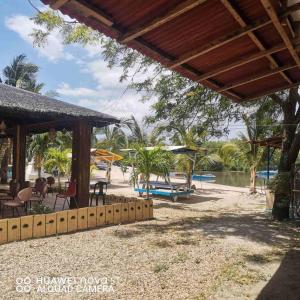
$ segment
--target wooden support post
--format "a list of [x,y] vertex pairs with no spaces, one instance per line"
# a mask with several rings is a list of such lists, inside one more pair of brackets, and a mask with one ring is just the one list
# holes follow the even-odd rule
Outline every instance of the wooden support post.
[[19,125],[18,125],[14,128],[13,141],[13,172],[12,176],[14,180],[15,179],[20,182],[20,183],[22,187],[25,181],[26,158],[26,133],[25,128]]
[[[80,120],[74,123],[73,130],[73,134],[72,157],[72,173],[71,178],[77,182],[77,202],[79,207],[89,207],[89,195],[90,173],[90,159],[91,137],[91,127],[86,121]],[[71,199],[71,208],[75,208],[76,206],[74,199]]]

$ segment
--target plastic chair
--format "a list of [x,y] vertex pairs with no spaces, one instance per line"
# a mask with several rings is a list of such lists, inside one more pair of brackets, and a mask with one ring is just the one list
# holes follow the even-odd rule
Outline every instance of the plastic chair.
[[74,182],[70,182],[68,186],[66,191],[64,193],[58,194],[57,193],[55,201],[54,205],[54,208],[53,208],[55,211],[56,203],[58,198],[63,199],[64,199],[63,208],[63,210],[66,202],[67,202],[70,208],[70,199],[73,198],[74,198],[75,203],[77,208],[78,208],[78,206],[76,198],[77,189],[76,186],[76,181],[72,181]]
[[[94,190],[92,194],[91,192],[90,199],[90,205],[91,207],[94,199],[95,197],[96,202],[96,206],[98,206],[99,197],[102,197],[103,203],[104,206],[105,202],[105,197],[107,190],[107,184],[106,182],[98,181],[94,186]],[[104,192],[104,188],[105,186],[105,190]]]
[[13,216],[14,217],[15,213],[14,215],[15,210],[17,211],[18,215],[19,216],[20,216],[18,208],[20,207],[24,207],[25,212],[27,213],[27,203],[29,202],[32,195],[32,188],[30,187],[23,189],[22,190],[18,192],[17,196],[14,200],[8,201],[3,203],[2,214],[3,217],[5,207],[9,207],[12,208]]
[[52,187],[55,183],[55,178],[52,176],[48,176],[50,177],[47,177],[48,190],[47,193],[51,192],[53,196],[53,187]]
[[30,209],[31,207],[32,202],[36,202],[41,203],[45,200],[47,194],[48,188],[48,184],[45,182],[41,182],[37,187],[35,193],[32,198],[31,197],[29,204],[30,202]]

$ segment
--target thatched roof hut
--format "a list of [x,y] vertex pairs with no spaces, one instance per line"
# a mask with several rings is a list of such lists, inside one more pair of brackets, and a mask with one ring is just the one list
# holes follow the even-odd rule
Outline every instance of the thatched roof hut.
[[26,125],[61,120],[63,124],[67,124],[78,118],[83,119],[95,127],[101,127],[109,125],[109,124],[118,123],[118,119],[106,114],[72,104],[35,93],[3,84],[0,84],[0,120],[4,120],[9,125],[19,124]]

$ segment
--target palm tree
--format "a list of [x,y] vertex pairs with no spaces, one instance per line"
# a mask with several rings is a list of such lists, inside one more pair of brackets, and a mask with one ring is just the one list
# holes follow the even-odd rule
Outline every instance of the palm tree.
[[70,164],[71,164],[71,160],[68,155],[71,152],[68,150],[64,150],[62,151],[58,149],[54,148],[49,148],[47,158],[44,165],[46,169],[53,170],[57,170],[59,190],[61,187],[61,183],[60,179],[62,174],[65,174],[69,172]]
[[226,164],[236,161],[237,158],[245,162],[244,164],[250,169],[250,193],[256,193],[256,174],[258,166],[261,164],[266,155],[266,148],[263,150],[254,142],[262,139],[272,136],[278,132],[279,128],[278,126],[274,126],[278,117],[278,111],[271,101],[264,101],[255,112],[248,114],[243,114],[242,119],[246,127],[246,134],[240,133],[240,144],[232,143],[228,143],[222,146],[220,150],[220,155]]
[[128,144],[127,139],[127,138],[124,132],[120,127],[113,125],[114,126],[109,126],[105,127],[100,131],[98,132],[103,135],[103,139],[96,144],[97,149],[98,148],[103,148],[113,152],[118,152],[122,148],[126,148]]
[[26,55],[22,54],[14,58],[11,65],[6,66],[3,70],[4,80],[2,81],[6,84],[21,88],[27,90],[35,92],[40,92],[44,85],[44,84],[36,82],[36,76],[40,68],[36,65],[26,61]]
[[30,162],[33,158],[34,163],[34,167],[38,170],[38,177],[41,177],[41,170],[45,159],[47,154],[47,151],[49,147],[49,137],[48,133],[43,133],[45,134],[37,134],[33,136],[29,145],[28,150],[28,159]]
[[160,148],[156,148],[152,150],[146,150],[143,145],[135,146],[136,153],[132,161],[132,165],[134,166],[135,176],[142,175],[146,183],[147,195],[147,200],[149,197],[149,188],[150,184],[149,183],[151,174],[156,174],[154,175],[160,176],[164,178],[167,178],[171,169],[173,165],[173,160],[172,153],[165,151],[161,150]]
[[[197,149],[201,145],[203,140],[202,131],[196,126],[192,126],[187,129],[179,125],[176,129],[177,133],[173,136],[173,142],[178,145],[183,145],[192,148]],[[177,156],[177,165],[179,170],[187,174],[187,183],[190,188],[191,186],[193,169],[196,163],[194,155],[190,154],[181,154]]]
[[144,130],[142,128],[144,124],[140,125],[134,116],[132,115],[130,119],[129,118],[125,124],[129,129],[131,133],[129,137],[129,141],[136,144],[143,145],[147,146],[148,142],[148,136]]
[[[35,65],[26,61],[26,57],[23,53],[14,58],[11,65],[6,66],[3,70],[3,81],[0,77],[0,82],[3,82],[8,85],[39,93],[45,84],[36,82],[36,76],[39,70],[38,66]],[[12,145],[11,141],[7,138],[6,142],[1,144],[1,152],[5,154],[2,156],[0,176],[1,178],[1,182],[7,182],[7,174],[9,158],[11,154],[12,150]]]

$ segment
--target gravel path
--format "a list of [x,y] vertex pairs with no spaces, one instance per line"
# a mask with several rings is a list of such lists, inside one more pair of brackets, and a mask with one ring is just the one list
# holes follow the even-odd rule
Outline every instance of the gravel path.
[[[132,224],[103,228],[61,236],[12,243],[0,246],[0,299],[184,299],[255,299],[277,269],[284,254],[296,246],[299,228],[289,224],[279,224],[269,221],[264,214],[264,196],[248,196],[246,190],[242,189],[206,184],[203,190],[199,190],[192,198],[175,203],[155,199],[154,220]],[[52,291],[50,286],[62,287],[56,282],[65,278],[76,281],[75,286],[83,287],[81,291],[59,292]],[[119,183],[112,193],[130,194],[131,189]],[[94,294],[95,281],[85,285],[83,280],[100,280],[102,284],[97,285],[105,289]],[[35,281],[40,280],[52,280],[50,284]],[[32,290],[22,292],[28,284]],[[83,288],[93,289],[88,292]],[[23,289],[20,293],[15,289]]]

